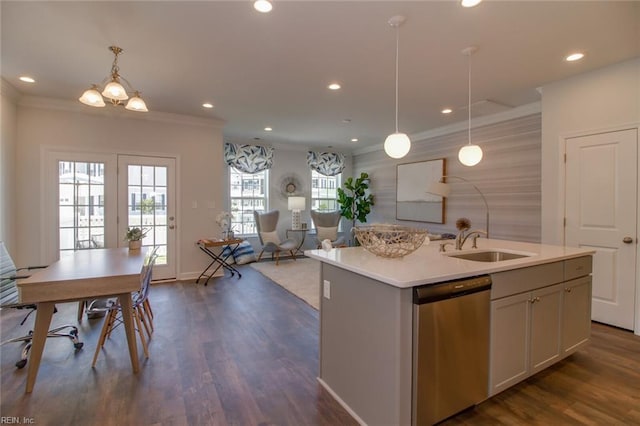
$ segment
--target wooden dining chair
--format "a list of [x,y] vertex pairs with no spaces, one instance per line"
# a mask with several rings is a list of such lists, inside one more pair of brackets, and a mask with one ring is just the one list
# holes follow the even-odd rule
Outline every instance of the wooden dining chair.
[[[153,251],[148,255],[141,270],[140,277],[141,286],[139,290],[132,294],[132,304],[133,306],[131,314],[133,318],[135,327],[140,339],[146,358],[149,358],[147,339],[144,335],[145,331],[149,340],[153,329],[153,314],[148,299],[149,291],[153,273],[153,267],[158,256],[157,251],[159,247],[155,247]],[[121,306],[116,299],[111,301],[110,305],[106,308],[106,315],[91,366],[95,367],[98,356],[106,341],[110,337],[113,330],[118,326],[123,323],[122,316],[126,314],[122,310]]]

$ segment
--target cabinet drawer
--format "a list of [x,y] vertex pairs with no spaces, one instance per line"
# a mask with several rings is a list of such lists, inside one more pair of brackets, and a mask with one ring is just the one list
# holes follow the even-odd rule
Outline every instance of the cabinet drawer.
[[576,278],[588,275],[592,272],[592,256],[584,256],[579,258],[564,260],[564,280],[567,281]]
[[563,281],[564,273],[564,263],[562,261],[539,265],[491,274],[492,282],[491,299],[493,300],[512,295],[529,291],[558,283]]

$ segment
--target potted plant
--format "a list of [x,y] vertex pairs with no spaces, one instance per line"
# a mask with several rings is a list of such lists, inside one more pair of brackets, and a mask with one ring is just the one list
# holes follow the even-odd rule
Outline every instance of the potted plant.
[[150,229],[143,229],[139,227],[129,227],[125,235],[125,240],[129,242],[129,250],[136,250],[140,249],[142,244],[142,240],[146,235]]
[[[368,173],[362,172],[359,177],[354,180],[352,177],[347,178],[343,185],[344,188],[337,188],[338,198],[338,203],[340,207],[341,215],[352,222],[352,230],[355,226],[357,221],[365,224],[367,215],[371,212],[371,208],[374,204],[374,195],[365,193],[369,187],[370,180]],[[357,240],[352,237],[353,244],[358,244]],[[351,235],[353,235],[353,231],[350,231]]]

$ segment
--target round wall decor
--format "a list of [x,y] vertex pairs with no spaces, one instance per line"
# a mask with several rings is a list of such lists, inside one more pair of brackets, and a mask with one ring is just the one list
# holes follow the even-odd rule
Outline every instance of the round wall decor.
[[281,195],[285,198],[292,196],[297,195],[302,193],[302,186],[300,180],[297,176],[293,175],[287,175],[282,178],[280,184],[280,189]]

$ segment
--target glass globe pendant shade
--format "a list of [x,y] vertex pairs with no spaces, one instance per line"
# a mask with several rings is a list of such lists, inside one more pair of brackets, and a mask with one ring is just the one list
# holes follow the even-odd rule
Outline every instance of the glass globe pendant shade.
[[140,97],[138,92],[135,92],[134,97],[130,98],[126,106],[125,107],[127,110],[143,112],[148,112],[148,110],[145,103],[141,97]]
[[458,156],[459,160],[463,165],[470,166],[474,166],[478,164],[482,160],[483,154],[482,149],[477,145],[468,144],[462,147],[459,151]]
[[104,107],[105,105],[103,98],[97,89],[97,86],[93,85],[92,88],[86,90],[79,99],[79,101],[86,105],[94,107]]
[[390,157],[398,159],[404,157],[409,152],[411,147],[411,143],[409,138],[406,134],[397,132],[389,135],[386,139],[384,143],[384,149],[386,154]]
[[102,93],[102,95],[110,99],[120,101],[127,100],[129,97],[126,92],[125,88],[116,80],[112,80],[112,81],[108,83]]

